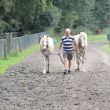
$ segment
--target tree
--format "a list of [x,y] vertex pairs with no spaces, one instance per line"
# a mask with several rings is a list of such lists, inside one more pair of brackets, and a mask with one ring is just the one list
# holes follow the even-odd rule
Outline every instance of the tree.
[[[93,25],[94,17],[92,17],[93,12],[91,11],[94,9],[94,5],[95,1],[93,0],[76,0],[78,1],[74,0],[53,0],[53,4],[62,10],[62,17],[59,23],[58,28],[61,29],[68,27],[72,28],[76,28],[75,29],[79,27],[87,27],[87,28],[91,25]],[[90,22],[91,20],[92,22],[92,23]]]
[[102,29],[107,26],[107,12],[106,8],[107,0],[96,0],[95,2],[94,15],[94,16],[96,19],[96,20],[100,21],[98,23],[98,27]]
[[0,0],[0,32],[5,32],[7,28],[8,26],[8,28],[12,26],[9,24],[10,20],[10,16],[8,15],[10,12],[12,8],[13,4],[12,0]]
[[80,31],[88,29],[93,31],[97,28],[101,28],[102,30],[105,26],[106,28],[107,20],[107,11],[106,6],[107,0],[0,0],[0,32],[13,31],[11,30],[22,28],[22,29],[27,31],[32,30],[36,30],[36,32],[43,31],[45,31],[51,28],[55,30],[57,31],[55,32],[61,32],[65,28],[67,27],[75,29],[74,30],[79,29]]
[[38,31],[44,31],[50,29],[48,28],[53,28],[53,29],[57,27],[59,21],[61,16],[61,13],[57,7],[53,6],[51,1],[53,0],[48,0],[48,2],[46,1],[48,4],[46,6],[44,11],[42,12],[44,13],[39,14],[39,15],[34,23],[34,28],[37,28]]

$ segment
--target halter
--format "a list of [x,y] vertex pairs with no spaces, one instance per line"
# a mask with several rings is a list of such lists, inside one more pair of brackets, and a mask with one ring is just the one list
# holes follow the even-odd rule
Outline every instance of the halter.
[[[41,45],[44,46],[48,47],[48,41],[46,37],[46,39],[47,45],[43,45],[45,44]],[[42,42],[43,44],[43,41]]]
[[48,43],[47,45],[43,45],[41,46],[46,46],[47,49],[48,47]]
[[[47,47],[45,49],[41,49],[42,53],[47,56],[49,55],[48,46],[49,48],[48,40],[46,38],[47,45],[43,45],[45,44],[41,45]],[[43,41],[42,40],[42,42],[43,42]]]

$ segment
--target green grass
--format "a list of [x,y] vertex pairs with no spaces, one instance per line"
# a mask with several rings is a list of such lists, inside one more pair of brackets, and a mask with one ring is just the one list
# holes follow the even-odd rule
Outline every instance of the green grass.
[[[95,42],[100,43],[98,42],[103,42],[107,43],[107,35],[105,34],[102,34],[98,35],[89,35],[88,37],[88,41],[91,42]],[[110,48],[108,44],[104,45],[102,43],[101,49],[108,54],[110,54]]]
[[59,43],[60,45],[60,42],[61,38],[59,37],[55,37],[57,46]]
[[[88,41],[91,42],[106,42],[107,40],[107,35],[105,34],[101,34],[97,35],[88,35]],[[56,37],[57,44],[58,43],[60,43],[60,39],[62,39],[60,37]]]
[[91,42],[106,42],[107,40],[107,35],[105,34],[102,34],[98,35],[88,35],[88,41]]
[[101,48],[103,51],[109,54],[110,54],[110,46],[108,45],[103,45]]
[[34,45],[30,47],[29,48],[24,50],[20,53],[19,53],[16,55],[10,55],[6,58],[8,59],[0,59],[0,74],[2,74],[8,69],[12,66],[21,62],[22,62],[22,60],[29,56],[39,49],[39,46],[38,45]]

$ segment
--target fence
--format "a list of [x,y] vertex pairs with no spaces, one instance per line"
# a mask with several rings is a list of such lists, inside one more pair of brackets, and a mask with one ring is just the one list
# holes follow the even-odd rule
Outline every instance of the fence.
[[19,52],[23,52],[21,51],[23,50],[31,46],[31,45],[39,43],[39,42],[41,38],[45,33],[46,32],[42,32],[42,33],[33,34],[29,35],[25,35],[20,37],[14,37],[13,39],[12,35],[13,37],[12,33],[7,33],[6,35],[6,39],[0,39],[0,58],[6,58],[8,54],[9,55],[11,53],[15,54]]

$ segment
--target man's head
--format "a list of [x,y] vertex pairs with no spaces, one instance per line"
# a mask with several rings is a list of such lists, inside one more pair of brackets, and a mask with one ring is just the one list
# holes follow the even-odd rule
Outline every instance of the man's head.
[[65,33],[66,36],[69,37],[71,32],[69,28],[66,28]]

